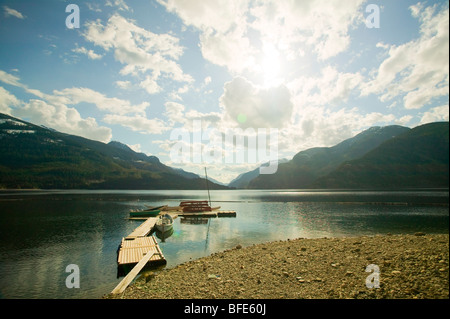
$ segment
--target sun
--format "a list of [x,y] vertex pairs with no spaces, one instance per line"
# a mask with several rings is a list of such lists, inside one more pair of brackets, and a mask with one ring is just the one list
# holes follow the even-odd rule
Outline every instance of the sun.
[[274,45],[270,43],[263,44],[263,57],[261,63],[261,69],[263,74],[264,86],[266,87],[270,87],[278,85],[280,83],[281,69],[280,57],[280,53]]

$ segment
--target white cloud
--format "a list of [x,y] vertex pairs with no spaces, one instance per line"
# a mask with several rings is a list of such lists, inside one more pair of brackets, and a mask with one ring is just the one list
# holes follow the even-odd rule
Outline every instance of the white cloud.
[[[19,101],[5,90],[0,90],[0,99],[10,103],[7,109],[3,107],[5,111],[10,111],[14,116],[25,117],[34,123],[44,125],[66,133],[77,135],[106,142],[110,140],[112,135],[110,128],[99,126],[95,119],[90,117],[83,119],[79,113],[75,108],[68,107],[67,105],[76,105],[82,103],[89,103],[93,104],[100,110],[115,113],[114,115],[121,116],[130,113],[135,113],[137,117],[142,116],[149,105],[148,101],[137,105],[132,105],[129,101],[116,98],[109,98],[99,92],[86,88],[67,88],[59,91],[54,89],[53,94],[48,94],[44,93],[39,90],[30,88],[20,82],[18,77],[0,70],[0,80],[8,84],[23,88],[26,92],[34,95],[41,100],[32,99],[25,103]],[[13,109],[9,108],[10,105],[17,106]]]
[[100,59],[104,56],[99,54],[98,54],[93,51],[94,50],[89,50],[84,47],[80,47],[72,50],[72,52],[84,54],[88,56],[90,58],[88,59],[96,60]]
[[164,114],[168,119],[168,122],[171,127],[180,126],[187,131],[191,131],[199,129],[199,127],[195,127],[196,124],[201,123],[202,128],[212,127],[219,128],[221,124],[222,117],[220,113],[216,112],[203,113],[196,110],[190,110],[186,112],[185,106],[179,103],[173,102],[166,102],[165,105],[166,110]]
[[332,146],[342,141],[355,135],[363,130],[375,125],[389,125],[397,118],[392,114],[384,114],[377,112],[372,112],[364,114],[357,108],[341,108],[337,111],[331,110],[324,106],[303,106],[302,111],[298,113],[297,118],[295,123],[280,130],[279,137],[279,151],[285,156],[309,148],[322,146],[327,147]]
[[348,32],[351,27],[363,22],[361,5],[365,0],[351,0],[343,2],[321,0],[301,1],[285,1],[281,2],[276,0],[259,1],[253,0],[220,0],[198,1],[170,0],[158,0],[170,12],[176,13],[182,20],[186,26],[192,26],[200,30],[200,45],[204,58],[215,64],[225,67],[234,74],[245,71],[257,71],[262,48],[260,43],[272,43],[289,60],[293,60],[297,56],[303,55],[304,50],[315,51],[320,60],[324,60],[334,56],[346,50],[350,43]]
[[141,74],[146,74],[146,78],[141,84],[151,95],[160,90],[157,82],[161,76],[166,77],[178,82],[192,82],[193,80],[191,76],[183,72],[177,61],[183,53],[183,47],[179,45],[179,39],[169,34],[156,34],[139,27],[131,20],[129,20],[115,13],[104,26],[100,20],[88,22],[86,25],[86,30],[84,34],[85,39],[101,47],[107,51],[114,50],[114,55],[115,59],[124,65],[119,74],[138,76]]
[[98,109],[121,115],[129,113],[135,113],[144,114],[145,110],[150,104],[147,101],[137,105],[132,105],[129,101],[116,98],[109,98],[101,93],[88,88],[67,88],[60,91],[55,90],[52,95],[47,95],[46,99],[54,103],[58,103],[75,105],[81,103],[90,103],[95,105]]
[[287,85],[292,91],[295,96],[297,110],[307,105],[315,105],[320,106],[324,105],[341,104],[349,99],[352,92],[358,88],[363,80],[363,76],[359,73],[351,73],[339,72],[335,67],[327,66],[320,71],[320,76],[314,77],[299,77]]
[[132,85],[130,81],[117,81],[116,80],[115,85],[118,87],[125,90],[128,89],[130,89]]
[[241,77],[236,77],[231,81],[226,83],[224,87],[224,92],[220,99],[220,104],[225,114],[227,120],[244,128],[248,127],[259,128],[274,128],[281,127],[290,123],[293,107],[290,92],[285,85],[271,88],[261,88]]
[[105,5],[105,6],[116,7],[121,11],[132,11],[132,9],[126,4],[124,0],[106,0]]
[[169,124],[173,125],[176,123],[183,123],[185,120],[184,109],[185,111],[185,106],[179,103],[173,102],[166,102],[165,105],[166,110],[165,114],[169,120]]
[[205,87],[206,86],[209,85],[212,81],[212,80],[211,76],[207,76],[207,78],[206,76],[203,83]]
[[11,106],[16,106],[20,104],[20,101],[13,95],[5,89],[4,88],[0,86],[0,113],[8,114],[11,115]]
[[143,134],[161,134],[171,128],[161,120],[156,118],[150,119],[143,115],[132,115],[132,116],[112,114],[107,114],[103,119],[106,123],[111,124],[115,124],[123,126],[128,128],[134,131],[139,132]]
[[16,76],[3,71],[4,70],[0,70],[0,81],[1,81],[7,84],[19,87],[23,87],[23,86],[20,82],[20,78]]
[[4,10],[4,16],[7,17],[12,16],[20,19],[24,19],[27,17],[23,15],[23,14],[16,10],[8,7],[9,6],[3,6]]
[[86,5],[90,11],[98,12],[102,12],[102,10],[100,8],[98,3],[92,3],[86,2]]
[[149,76],[147,76],[145,80],[141,82],[139,86],[147,91],[147,93],[151,94],[155,94],[161,91],[162,89],[158,84],[156,81],[156,80]]
[[433,99],[448,95],[449,89],[449,64],[448,60],[449,52],[449,8],[439,10],[439,5],[425,7],[420,4],[411,7],[412,15],[420,20],[420,38],[400,45],[389,45],[388,57],[379,65],[375,78],[362,86],[362,95],[381,94],[379,99],[384,102],[404,94],[403,102],[406,109],[419,109],[432,102]]
[[126,145],[131,148],[134,151],[138,153],[141,153],[142,152],[141,148],[141,144],[136,144],[132,145],[128,144]]
[[105,142],[109,142],[112,136],[111,129],[106,127],[99,126],[95,119],[91,117],[83,119],[77,110],[60,104],[58,105],[53,105],[41,100],[32,99],[22,107],[13,109],[14,116],[25,118],[34,124],[43,125],[50,127],[59,131]]
[[421,119],[419,124],[424,124],[439,121],[449,121],[449,105],[443,105],[441,106],[435,107],[424,113]]

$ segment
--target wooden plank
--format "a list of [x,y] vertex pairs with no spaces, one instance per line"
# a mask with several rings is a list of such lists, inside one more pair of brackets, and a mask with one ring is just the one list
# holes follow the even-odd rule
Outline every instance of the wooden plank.
[[162,253],[154,236],[148,237],[141,237],[130,239],[123,238],[119,251],[117,261],[119,265],[134,264],[139,262],[143,256],[149,252],[156,252],[155,256],[152,257],[151,261],[154,262],[160,261],[164,261],[164,257]]
[[125,277],[114,289],[111,294],[117,294],[122,293],[139,273],[142,269],[153,256],[154,256],[155,252],[148,252],[139,262]]
[[155,225],[156,221],[157,221],[157,217],[150,217],[143,223],[135,229],[132,233],[127,236],[127,238],[139,237],[143,237],[149,235]]

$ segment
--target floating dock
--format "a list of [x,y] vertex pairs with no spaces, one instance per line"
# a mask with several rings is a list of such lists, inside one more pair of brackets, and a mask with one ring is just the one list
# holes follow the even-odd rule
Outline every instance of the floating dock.
[[146,255],[150,253],[153,255],[147,263],[147,264],[158,265],[162,265],[167,263],[158,244],[154,236],[148,236],[150,237],[123,238],[119,250],[118,259],[118,263],[119,267],[128,268],[135,265]]
[[145,218],[145,222],[143,223],[138,227],[130,234],[125,238],[127,239],[131,239],[139,237],[144,237],[149,235],[153,229],[156,223],[157,219],[157,217],[152,217],[148,218]]
[[183,217],[231,217],[236,217],[236,211],[230,211],[220,211],[200,212],[178,212],[177,215]]
[[163,265],[167,263],[161,250],[154,236],[148,236],[152,231],[156,223],[157,219],[156,217],[148,218],[144,222],[131,233],[127,236],[123,238],[119,247],[117,260],[118,266],[118,276],[124,275],[138,265],[141,260],[150,254],[152,254],[139,270],[147,266],[156,266]]
[[[167,262],[154,236],[149,236],[155,226],[158,217],[149,217],[131,233],[127,236],[123,238],[119,247],[117,260],[118,266],[118,276],[122,276],[126,275],[124,279],[118,284],[112,292],[112,294],[122,293],[126,288],[134,279],[143,268],[156,266],[165,265]],[[174,211],[176,210],[167,212],[175,219],[179,216],[186,217],[236,217],[236,211],[212,211],[190,212]],[[140,218],[131,218],[134,219],[142,219]]]

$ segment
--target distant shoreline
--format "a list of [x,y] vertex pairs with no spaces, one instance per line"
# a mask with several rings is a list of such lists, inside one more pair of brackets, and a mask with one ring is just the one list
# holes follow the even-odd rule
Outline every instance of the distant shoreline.
[[[429,234],[417,233],[413,235],[385,235],[307,239],[302,238],[291,240],[271,242],[244,247],[238,247],[178,265],[170,269],[165,269],[158,273],[141,277],[121,294],[104,296],[104,298],[171,299],[285,299],[341,299],[345,298],[368,299],[449,299],[449,234]],[[366,279],[374,272],[365,272],[368,265],[376,265],[379,269],[379,288],[367,288]]]

